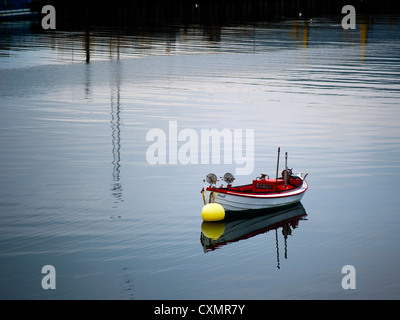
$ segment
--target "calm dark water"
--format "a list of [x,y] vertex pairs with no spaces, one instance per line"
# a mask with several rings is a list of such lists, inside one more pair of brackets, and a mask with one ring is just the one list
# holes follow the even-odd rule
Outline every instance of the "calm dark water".
[[[395,16],[358,17],[356,30],[343,30],[338,19],[322,18],[223,27],[177,26],[157,31],[97,29],[82,31],[33,32],[28,22],[0,24],[0,178],[0,299],[400,299],[399,214],[398,180],[400,176],[400,16]],[[254,164],[251,174],[235,176],[237,184],[247,183],[261,172],[275,175],[277,146],[289,153],[289,167],[308,172],[309,189],[296,212],[267,219],[251,220],[208,226],[201,220],[203,178],[211,171],[219,176],[243,166],[236,163],[171,163],[151,165],[145,154],[153,142],[145,139],[149,131],[157,128],[169,135],[169,121],[176,122],[178,132],[189,128],[198,134],[199,146],[201,129],[254,130]],[[56,269],[56,290],[43,290],[41,268],[50,264]],[[356,271],[356,289],[344,290],[341,285],[344,265],[353,265]],[[206,235],[217,238],[211,247],[204,241]]]

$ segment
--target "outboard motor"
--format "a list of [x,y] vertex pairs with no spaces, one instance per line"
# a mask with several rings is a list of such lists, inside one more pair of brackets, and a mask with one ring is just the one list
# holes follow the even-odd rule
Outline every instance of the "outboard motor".
[[292,175],[292,169],[284,169],[282,172],[282,176],[284,180],[284,184],[285,188],[289,183],[289,180]]
[[288,155],[286,151],[285,156],[285,168],[282,172],[282,177],[284,181],[284,187],[285,187],[289,184],[289,180],[292,175],[292,169],[288,169],[287,164],[287,159]]

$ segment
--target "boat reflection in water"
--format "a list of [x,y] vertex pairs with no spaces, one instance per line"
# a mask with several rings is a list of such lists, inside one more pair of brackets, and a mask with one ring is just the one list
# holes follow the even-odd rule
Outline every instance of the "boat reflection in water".
[[292,234],[292,230],[298,227],[300,220],[306,220],[306,212],[301,203],[282,209],[268,210],[257,210],[257,212],[252,211],[250,218],[248,212],[239,214],[221,222],[202,222],[201,231],[202,229],[200,240],[205,253],[224,246],[230,243],[250,238],[259,234],[266,233],[275,230],[277,257],[277,267],[280,269],[279,256],[278,232],[280,228],[284,238],[284,250],[285,260],[287,257],[287,237]]

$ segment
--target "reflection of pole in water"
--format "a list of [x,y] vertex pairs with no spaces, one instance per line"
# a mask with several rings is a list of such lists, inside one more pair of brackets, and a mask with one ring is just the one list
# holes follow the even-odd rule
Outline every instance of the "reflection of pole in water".
[[291,31],[291,35],[294,40],[295,40],[296,44],[300,46],[304,49],[303,54],[303,63],[306,63],[306,57],[305,52],[308,47],[309,31],[309,25],[310,21],[305,20],[303,23],[303,30],[301,38],[300,35],[300,25],[298,21],[294,21],[293,26],[293,30]]
[[278,234],[277,232],[278,228],[275,229],[276,233],[276,242],[277,258],[277,268],[280,269],[279,254],[279,249],[278,238]]
[[85,47],[86,59],[86,63],[89,64],[90,62],[90,36],[89,29],[86,29],[85,36]]
[[91,79],[91,65],[89,64],[87,64],[85,70],[85,99],[89,99],[90,97]]
[[287,259],[287,241],[288,235],[291,235],[292,233],[291,227],[290,227],[289,223],[287,223],[282,226],[282,234],[284,238],[285,242],[285,250],[284,248],[285,255],[285,259]]
[[111,98],[111,114],[112,142],[113,147],[112,151],[113,155],[113,181],[115,182],[120,180],[120,146],[121,148],[120,141],[120,116],[119,97],[119,93],[117,93],[117,104]]
[[[284,238],[284,256],[286,260],[287,258],[287,237],[292,234],[292,231],[290,226],[289,223],[285,223],[282,227],[282,234]],[[275,229],[276,237],[276,241],[277,259],[277,268],[280,269],[280,265],[279,248],[278,235],[278,231],[279,227]]]
[[120,275],[121,279],[121,289],[122,299],[134,299],[135,297],[135,285],[132,278],[132,275],[130,274],[129,267],[125,267],[121,270],[123,270],[123,274]]
[[368,23],[368,18],[366,17],[362,17],[360,20],[359,29],[360,27],[360,36],[361,54],[361,59],[364,63],[366,56],[366,49],[367,41]]
[[122,201],[122,187],[120,183],[120,159],[121,161],[120,154],[121,145],[120,114],[120,81],[119,77],[116,79],[117,83],[117,87],[116,98],[113,92],[111,92],[111,122],[112,136],[113,172],[113,184],[111,189],[112,193],[116,200],[114,203],[118,203]]
[[304,21],[303,36],[303,48],[306,49],[307,49],[308,45],[308,37],[309,35],[308,22]]

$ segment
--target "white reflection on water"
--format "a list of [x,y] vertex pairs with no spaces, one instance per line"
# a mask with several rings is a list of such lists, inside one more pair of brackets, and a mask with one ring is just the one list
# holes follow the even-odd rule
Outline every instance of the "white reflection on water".
[[[372,22],[366,19],[355,32],[344,32],[331,20],[317,19],[311,24],[295,20],[283,24],[213,28],[177,28],[171,33],[116,33],[112,30],[94,30],[88,35],[83,32],[30,33],[29,28],[19,33],[10,26],[1,42],[0,92],[2,116],[0,120],[0,174],[2,181],[0,192],[1,223],[0,266],[1,298],[79,299],[135,298],[140,299],[173,298],[225,298],[229,299],[300,298],[399,298],[398,253],[397,181],[399,174],[399,127],[400,71],[398,19],[387,20],[383,17]],[[234,165],[174,165],[152,166],[146,162],[146,133],[153,127],[167,131],[169,120],[178,122],[180,128],[255,129],[255,168],[252,176],[238,177],[237,183],[246,183],[261,172],[274,173],[277,145],[289,153],[289,165],[295,171],[308,171],[310,188],[302,201],[308,217],[290,240],[290,258],[276,268],[276,239],[274,233],[264,233],[205,254],[199,238],[201,230],[202,180],[209,171],[221,175],[234,169]],[[54,264],[58,275],[57,290],[51,293],[40,290],[41,266]],[[345,293],[340,287],[342,265],[353,264],[357,270],[357,291]]]

